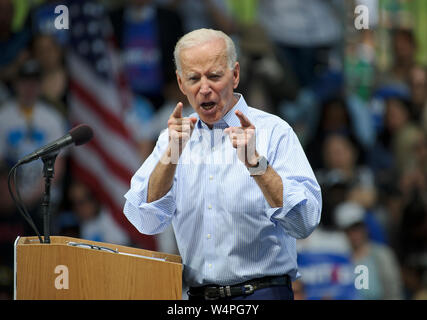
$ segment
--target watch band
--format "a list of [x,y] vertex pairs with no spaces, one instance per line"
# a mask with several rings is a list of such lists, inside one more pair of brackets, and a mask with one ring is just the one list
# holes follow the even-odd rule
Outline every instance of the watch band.
[[268,160],[263,156],[260,156],[258,159],[257,165],[253,167],[247,167],[248,170],[250,174],[250,176],[263,175],[266,171],[269,164]]

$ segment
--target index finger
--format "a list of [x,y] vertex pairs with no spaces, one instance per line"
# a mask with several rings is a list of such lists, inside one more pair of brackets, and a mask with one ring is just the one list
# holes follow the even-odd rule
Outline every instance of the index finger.
[[182,102],[178,102],[175,108],[170,117],[177,118],[182,118],[182,112],[183,106]]
[[243,127],[247,127],[252,126],[252,124],[248,118],[239,110],[236,110],[235,113],[236,115],[239,119],[242,126]]

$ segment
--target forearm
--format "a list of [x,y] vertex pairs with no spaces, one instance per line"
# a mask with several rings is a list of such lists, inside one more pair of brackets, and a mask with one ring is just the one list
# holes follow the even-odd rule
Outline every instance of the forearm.
[[168,123],[168,138],[169,142],[166,150],[163,154],[150,176],[148,184],[147,195],[147,203],[148,203],[158,200],[167,194],[172,187],[177,164],[185,146],[193,131],[197,118],[183,118],[182,113],[183,103],[179,102],[169,118]]
[[123,211],[128,220],[143,234],[157,234],[163,232],[167,227],[176,209],[175,202],[173,179],[174,179],[173,167],[167,167],[167,162],[163,160],[166,159],[168,154],[166,144],[166,148],[162,147],[166,143],[167,135],[161,135],[157,144],[153,152],[146,160],[131,179],[131,186],[128,192],[124,196],[126,200]]
[[[284,205],[283,192],[284,187],[281,176],[269,165],[264,175],[254,176],[254,178],[271,208],[280,208],[274,215],[273,219],[281,224],[289,234],[298,239],[305,238],[313,231],[319,220],[316,208],[317,201],[311,197],[310,197],[300,202],[298,202],[296,206],[289,206],[291,207],[290,211],[284,212],[288,209],[289,203],[285,204]],[[290,196],[287,200],[292,204],[295,200],[290,192]]]
[[283,184],[281,178],[271,166],[268,166],[266,171],[263,175],[253,176],[253,177],[260,188],[264,196],[269,204],[272,208],[283,207]]
[[163,197],[170,190],[172,186],[177,164],[173,161],[170,161],[171,157],[171,149],[170,144],[162,157],[157,164],[150,176],[148,185],[147,196],[147,203],[155,201]]

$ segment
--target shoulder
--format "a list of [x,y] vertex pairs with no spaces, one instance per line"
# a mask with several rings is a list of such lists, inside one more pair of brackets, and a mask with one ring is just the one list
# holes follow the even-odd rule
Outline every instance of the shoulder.
[[371,246],[371,248],[375,256],[376,256],[383,261],[387,261],[394,260],[394,253],[391,248],[385,245],[377,243],[372,243]]
[[11,114],[16,113],[16,102],[12,100],[6,100],[0,107],[0,114],[3,116],[1,117],[6,116]]
[[1,105],[0,110],[0,129],[3,130],[7,130],[19,124],[22,124],[23,120],[18,111],[18,108],[15,101],[10,100]]
[[34,118],[37,124],[42,127],[49,130],[52,134],[59,135],[64,134],[67,128],[67,123],[66,119],[63,114],[62,114],[54,107],[42,101],[36,103]]
[[54,106],[47,103],[43,101],[40,101],[36,103],[35,108],[36,112],[40,113],[41,114],[47,119],[52,120],[63,121],[65,118]]
[[257,130],[268,130],[271,134],[286,135],[293,131],[292,127],[283,119],[275,115],[259,109],[251,107],[248,107],[248,116],[249,120],[253,123]]

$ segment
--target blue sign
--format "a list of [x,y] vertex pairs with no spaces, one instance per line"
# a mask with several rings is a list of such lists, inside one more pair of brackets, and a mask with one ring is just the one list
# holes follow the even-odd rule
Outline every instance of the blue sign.
[[359,299],[358,293],[354,285],[355,274],[353,265],[348,255],[339,253],[303,251],[298,254],[298,268],[302,277],[300,279],[304,285],[305,292],[307,299],[312,300],[328,299],[339,300],[350,300]]

